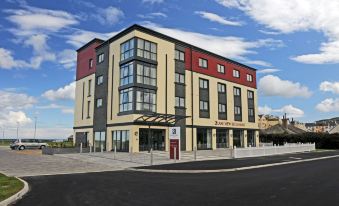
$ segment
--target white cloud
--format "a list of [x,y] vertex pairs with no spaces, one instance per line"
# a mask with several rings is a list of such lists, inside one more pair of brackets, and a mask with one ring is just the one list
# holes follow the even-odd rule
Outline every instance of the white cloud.
[[22,126],[26,125],[32,122],[32,120],[28,117],[26,115],[23,111],[7,111],[9,112],[1,113],[0,114],[0,126],[6,127],[13,127],[17,126],[17,122],[18,123]]
[[117,23],[120,19],[124,17],[124,12],[119,9],[115,7],[110,6],[110,7],[104,9],[100,8],[97,9],[97,13],[95,14],[93,14],[93,16],[100,24],[105,25],[112,25]]
[[296,118],[304,116],[304,111],[298,108],[293,106],[294,105],[286,105],[278,109],[273,109],[270,107],[266,105],[262,107],[258,106],[259,114],[273,114],[271,113],[278,114],[284,114],[286,113],[288,117],[292,117]]
[[45,31],[54,32],[66,27],[73,25],[78,24],[78,21],[75,16],[67,12],[59,10],[54,10],[44,9],[28,6],[24,6],[23,9],[13,10],[15,9],[5,10],[5,12],[10,14],[7,19],[18,26],[18,30],[19,30],[21,34],[30,34],[35,33],[38,31]]
[[316,109],[321,112],[339,112],[339,98],[333,99],[335,98],[328,98],[324,100],[323,101],[316,105]]
[[276,76],[272,75],[268,75],[263,77],[259,80],[258,87],[259,93],[265,96],[278,96],[290,98],[293,97],[300,97],[307,98],[311,96],[313,92],[309,91],[308,87],[302,85],[298,82],[294,82],[287,80],[283,80]]
[[226,18],[218,15],[214,13],[203,11],[196,11],[195,13],[201,16],[202,18],[207,19],[210,21],[219,23],[223,25],[234,26],[240,26],[243,24],[240,22],[227,20]]
[[19,110],[26,109],[33,106],[37,101],[34,97],[28,95],[23,93],[19,93],[11,92],[0,90],[0,113],[5,110]]
[[271,66],[271,63],[260,60],[248,60],[244,59],[243,62],[246,64],[250,64],[262,66],[267,67]]
[[153,4],[158,3],[162,3],[165,1],[163,0],[142,0],[143,3],[148,3]]
[[62,113],[67,114],[72,114],[74,113],[74,109],[67,106],[55,104],[56,103],[52,103],[52,104],[42,106],[38,106],[35,108],[42,109],[59,109]]
[[59,100],[74,100],[75,98],[75,82],[73,82],[69,84],[55,90],[49,90],[43,93],[42,96],[47,99],[52,101]]
[[262,74],[266,74],[278,72],[281,71],[279,69],[271,68],[267,69],[262,69],[257,71],[257,73]]
[[164,13],[160,12],[153,12],[155,13],[143,14],[138,14],[137,16],[144,19],[152,19],[156,17],[168,18],[166,17],[168,16]]
[[78,48],[89,42],[91,40],[95,38],[97,38],[105,40],[113,36],[119,32],[104,33],[100,33],[89,31],[83,30],[79,30],[70,35],[66,35],[65,37],[67,38],[67,43],[68,43]]
[[[64,139],[68,137],[73,134],[73,129],[70,127],[52,127],[54,128],[48,127],[39,127],[39,123],[36,132],[36,137],[40,139]],[[33,138],[34,136],[34,127],[24,127],[26,126],[21,127],[22,125],[20,124],[19,134],[20,138]],[[16,138],[16,126],[12,126],[12,128],[10,128],[6,129],[5,136],[7,138]]]
[[339,63],[339,56],[337,55],[339,52],[339,30],[337,25],[339,24],[339,5],[338,1],[328,0],[258,0],[215,0],[218,2],[228,8],[236,8],[241,10],[256,21],[264,25],[269,29],[283,33],[288,33],[313,30],[318,32],[322,32],[328,39],[328,42],[322,43],[318,52],[296,56],[291,58],[292,59],[299,62],[311,64]]
[[220,36],[210,35],[193,32],[186,31],[178,29],[168,28],[157,25],[150,22],[144,22],[144,26],[164,34],[196,46],[229,58],[235,58],[243,60],[248,60],[242,56],[249,54],[254,54],[256,53],[253,49],[261,47],[283,47],[283,42],[279,40],[270,39],[262,39],[255,41],[247,41],[243,38],[230,36]]
[[57,56],[58,62],[59,63],[64,67],[68,69],[74,69],[76,64],[76,56],[77,54],[75,50],[68,49],[64,49],[64,50],[60,52]]
[[325,81],[321,83],[319,87],[321,91],[330,92],[331,92],[335,94],[339,94],[339,82],[333,82]]
[[1,69],[5,69],[20,68],[29,67],[29,64],[26,62],[22,60],[18,60],[14,59],[12,52],[4,48],[0,48],[0,67]]

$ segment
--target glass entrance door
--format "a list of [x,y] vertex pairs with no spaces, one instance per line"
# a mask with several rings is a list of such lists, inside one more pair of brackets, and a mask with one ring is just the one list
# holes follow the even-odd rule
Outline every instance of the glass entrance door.
[[229,144],[228,137],[228,130],[224,129],[216,129],[216,144],[217,148],[227,148],[229,147],[228,142]]
[[243,147],[243,130],[233,130],[233,146],[239,147]]
[[114,151],[115,146],[116,147],[116,151],[123,152],[129,152],[129,132],[130,134],[129,130],[115,130],[117,131],[112,131],[113,135],[112,136],[113,139],[112,140],[113,145],[112,150]]
[[212,149],[212,133],[211,129],[203,128],[198,128],[197,131],[197,149],[199,150],[203,150]]
[[157,150],[164,151],[165,149],[165,130],[157,129],[150,129],[150,142],[149,139],[149,129],[140,128],[139,131],[139,151],[148,151],[151,147],[153,150]]

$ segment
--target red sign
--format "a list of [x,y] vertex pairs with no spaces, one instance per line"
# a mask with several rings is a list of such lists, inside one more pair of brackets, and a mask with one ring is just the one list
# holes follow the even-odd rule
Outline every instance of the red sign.
[[176,150],[176,159],[179,160],[180,158],[180,140],[178,139],[170,139],[170,159],[174,159],[174,147]]

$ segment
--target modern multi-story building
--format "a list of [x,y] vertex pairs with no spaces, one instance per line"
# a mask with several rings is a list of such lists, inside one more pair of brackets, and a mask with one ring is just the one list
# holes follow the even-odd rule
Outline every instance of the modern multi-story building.
[[[75,107],[74,138],[77,143],[81,142],[92,145],[98,149],[102,146],[105,150],[109,151],[116,147],[118,151],[135,152],[151,149],[156,150],[169,150],[169,126],[179,126],[181,132],[180,143],[181,150],[225,148],[235,146],[240,147],[255,146],[259,145],[259,138],[257,112],[256,70],[250,67],[152,30],[138,25],[133,25],[107,40],[94,39],[77,50],[76,92]],[[225,48],[229,45],[219,45]]]

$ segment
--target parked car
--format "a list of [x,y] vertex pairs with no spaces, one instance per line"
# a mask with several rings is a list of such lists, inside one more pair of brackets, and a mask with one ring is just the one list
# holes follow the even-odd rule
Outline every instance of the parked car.
[[42,140],[34,139],[20,139],[18,140],[17,140],[11,144],[10,143],[10,147],[12,150],[19,149],[17,150],[32,149],[41,149],[48,146],[48,144],[41,141]]

